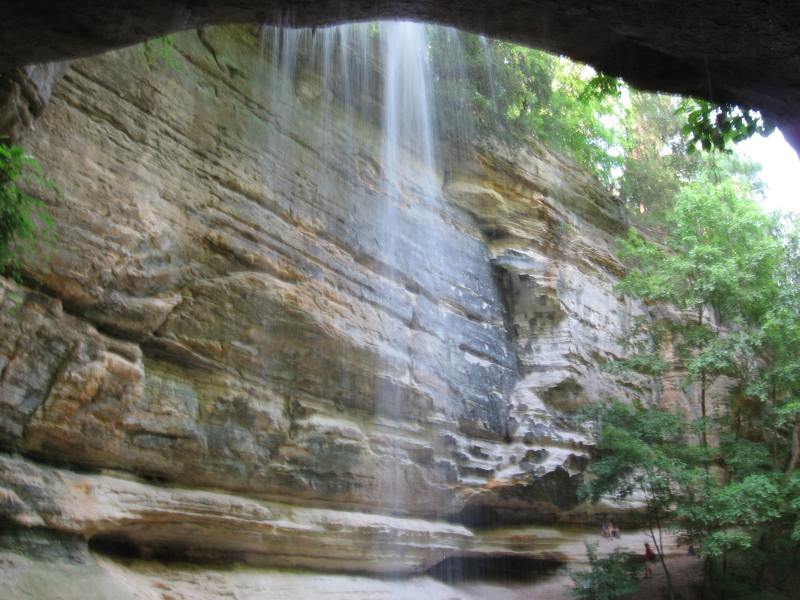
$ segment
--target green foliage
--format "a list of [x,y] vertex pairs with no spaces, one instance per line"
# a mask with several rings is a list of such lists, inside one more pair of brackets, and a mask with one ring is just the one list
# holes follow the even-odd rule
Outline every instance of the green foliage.
[[665,217],[684,183],[694,178],[702,165],[702,158],[697,155],[689,155],[680,133],[682,118],[675,112],[679,101],[673,96],[645,93],[629,90],[629,101],[622,124],[623,130],[623,171],[618,183],[619,194],[637,222],[653,227],[662,228]]
[[[623,367],[631,367],[644,375],[659,376],[664,372],[663,352],[668,348],[687,375],[687,382],[699,385],[702,414],[707,415],[706,390],[716,377],[725,375],[738,379],[745,393],[731,398],[732,411],[740,417],[752,402],[751,394],[759,386],[763,387],[760,364],[764,333],[746,324],[763,319],[773,308],[779,292],[774,275],[784,253],[775,219],[765,216],[752,199],[748,177],[702,168],[693,181],[683,186],[665,216],[666,234],[660,245],[647,240],[633,229],[621,243],[621,254],[632,268],[619,286],[620,290],[649,302],[670,305],[682,311],[682,317],[667,319],[651,326],[652,346],[637,351],[622,362]],[[699,432],[704,444],[708,436],[708,421],[699,421]]]
[[590,571],[570,573],[574,583],[571,595],[580,600],[612,600],[624,597],[639,591],[638,575],[641,568],[641,560],[639,556],[616,549],[608,556],[600,558],[597,553],[597,545],[586,544],[586,551],[590,566]]
[[609,372],[623,374],[635,372],[651,376],[660,376],[666,373],[669,368],[669,363],[661,356],[654,352],[641,352],[625,358],[617,360],[608,363],[603,367]]
[[781,517],[784,500],[780,497],[781,487],[777,479],[768,474],[749,475],[741,480],[728,482],[724,484],[709,477],[704,478],[701,485],[687,493],[678,504],[676,515],[681,525],[683,540],[701,544],[703,555],[713,558],[720,557],[733,551],[750,549],[754,542],[758,528]]
[[[599,458],[592,462],[587,480],[581,491],[582,495],[594,502],[605,496],[621,499],[632,497],[644,502],[646,520],[651,533],[651,540],[658,555],[663,555],[663,530],[673,518],[683,492],[698,476],[696,465],[705,457],[705,451],[689,445],[686,423],[679,415],[656,409],[646,409],[617,402],[590,406],[582,413],[582,419],[593,423],[596,429],[596,440]],[[661,564],[671,589],[671,577],[667,565],[662,560]]]
[[731,480],[739,481],[751,475],[767,473],[771,471],[773,464],[772,458],[768,447],[762,443],[739,437],[735,435],[723,433],[720,448],[720,462],[725,468]]
[[51,242],[54,238],[54,221],[46,211],[43,202],[25,190],[33,188],[56,190],[55,185],[45,178],[41,167],[36,159],[25,153],[23,149],[17,146],[8,146],[0,144],[0,272],[10,273],[13,277],[18,277],[22,256],[29,251],[37,251],[39,242]]
[[771,401],[774,432],[777,436],[800,426],[800,228],[797,221],[787,220],[779,232],[784,244],[783,257],[776,269],[776,294],[761,323],[760,331],[765,365],[757,388],[763,400]]
[[717,179],[707,172],[702,172],[695,180],[682,188],[666,218],[669,233],[662,247],[646,240],[633,229],[621,244],[622,254],[635,268],[619,287],[623,292],[651,301],[667,302],[683,310],[700,311],[709,306],[722,319],[764,310],[774,298],[773,271],[780,256],[780,242],[773,234],[776,224],[774,220],[764,215],[758,206],[750,197],[747,182],[735,177]]
[[[756,191],[750,166],[723,156],[712,161],[701,160],[692,179],[683,183],[666,213],[663,239],[658,244],[633,231],[621,242],[622,252],[631,269],[619,288],[653,305],[672,306],[680,312],[653,311],[661,318],[637,320],[625,341],[632,354],[609,369],[632,370],[659,379],[665,372],[664,355],[670,351],[670,368],[683,369],[698,394],[704,417],[689,425],[677,414],[614,403],[592,408],[585,416],[596,425],[599,459],[591,465],[584,494],[595,501],[604,496],[644,498],[647,518],[655,543],[663,526],[675,529],[683,542],[697,545],[706,559],[707,591],[712,597],[735,593],[745,598],[768,585],[785,591],[789,580],[780,574],[797,571],[798,554],[794,547],[800,536],[800,247],[797,223],[764,215],[752,199]],[[723,386],[715,414],[707,414],[706,392],[723,374],[736,384]]]
[[[618,192],[638,222],[658,227],[686,182],[694,180],[700,171],[712,172],[718,159],[697,152],[697,148],[727,150],[730,145],[758,133],[766,136],[773,128],[756,113],[730,105],[718,106],[705,101],[640,92],[627,87],[622,80],[545,52],[444,28],[430,29],[430,47],[442,137],[455,141],[456,148],[465,148],[479,134],[518,148],[531,134],[549,147],[566,154],[592,171],[608,188]],[[462,115],[470,115],[473,121],[466,125]],[[727,164],[723,169],[727,174],[734,172]],[[464,61],[452,59],[464,56]]]
[[781,426],[795,422],[800,416],[800,401],[796,400],[790,400],[776,408],[776,412],[777,420],[776,425]]
[[579,97],[581,101],[600,100],[609,97],[618,98],[622,95],[623,84],[622,80],[602,73],[598,73],[586,81],[584,88]]
[[800,472],[792,472],[786,482],[785,488],[788,501],[789,517],[793,523],[793,528],[791,536],[792,541],[796,542],[800,542]]
[[[744,556],[752,552],[772,554],[782,539],[800,535],[800,477],[786,477],[773,469],[767,452],[761,443],[736,441],[715,450],[691,444],[690,429],[680,415],[655,408],[648,409],[612,402],[587,408],[582,417],[595,425],[599,456],[591,465],[583,494],[594,502],[607,495],[619,499],[634,497],[645,502],[645,518],[652,532],[652,540],[658,552],[662,552],[661,533],[666,526],[676,529],[682,542],[696,544],[706,558],[726,560],[730,556]],[[710,467],[720,464],[720,453],[724,456],[726,465],[737,467],[728,480],[711,474]],[[764,548],[765,537],[774,548]]]
[[635,494],[643,498],[653,519],[666,517],[671,513],[678,479],[684,479],[686,469],[691,469],[693,453],[687,454],[687,426],[679,415],[655,409],[650,410],[616,402],[606,404],[591,405],[582,414],[582,419],[594,424],[596,428],[596,441],[599,458],[592,463],[590,471],[591,476],[582,490],[583,495],[596,503],[602,496],[612,496],[618,499],[624,499]]
[[[583,66],[541,51],[502,41],[484,39],[475,35],[436,27],[431,32],[431,56],[436,85],[436,96],[443,122],[439,123],[443,137],[459,142],[472,137],[472,132],[458,131],[463,125],[462,114],[472,114],[475,130],[484,136],[494,138],[514,148],[519,147],[531,134],[546,145],[571,157],[591,170],[607,185],[611,184],[614,169],[620,161],[608,151],[617,144],[617,131],[603,119],[613,114],[620,105],[609,93],[597,93],[598,89],[613,86],[612,80],[603,76],[592,78],[590,71]],[[452,60],[453,55],[464,55],[465,64]]]
[[151,39],[143,43],[140,48],[141,53],[149,66],[160,65],[178,72],[182,67],[182,60],[176,49],[173,35],[166,35],[160,37]]
[[[697,153],[693,144],[688,144],[682,130],[686,129],[685,114],[680,111],[687,101],[674,97],[630,91],[630,100],[624,120],[623,149],[623,171],[618,183],[618,189],[635,222],[666,232],[670,225],[665,222],[679,195],[689,183],[704,181],[731,181],[741,188],[747,188],[745,196],[762,194],[765,186],[758,177],[760,166],[729,153]],[[758,133],[766,134],[767,130],[759,127]]]
[[[723,156],[698,153],[697,149],[729,151],[730,145],[756,134],[767,135],[775,128],[757,113],[731,105],[719,106],[706,101],[635,91],[619,79],[545,52],[444,28],[432,28],[430,46],[442,136],[455,142],[456,148],[465,148],[478,135],[498,140],[515,149],[532,135],[549,147],[566,154],[589,169],[611,190],[619,193],[638,223],[659,227],[684,185],[702,172],[713,172]],[[722,166],[727,175],[736,171],[730,164]],[[470,115],[473,121],[466,126],[462,115]],[[743,172],[749,167],[738,165]],[[464,61],[452,59],[464,56]]]
[[774,130],[775,125],[764,120],[758,112],[741,108],[731,104],[718,105],[704,100],[687,98],[682,100],[677,111],[686,115],[686,122],[681,131],[687,140],[688,152],[693,154],[699,147],[706,151],[716,150],[721,151],[728,151],[731,144],[740,142],[756,134],[768,135]]

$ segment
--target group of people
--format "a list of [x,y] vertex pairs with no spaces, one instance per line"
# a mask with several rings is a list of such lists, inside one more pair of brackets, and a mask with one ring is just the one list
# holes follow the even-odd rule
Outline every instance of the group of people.
[[[644,578],[651,578],[653,574],[650,563],[656,561],[657,556],[651,547],[649,543],[645,543],[644,562]],[[619,527],[612,521],[603,521],[601,525],[601,530],[602,534],[605,539],[620,539],[621,535]],[[693,555],[694,547],[692,546],[689,550],[690,555]]]
[[601,525],[602,534],[605,539],[620,539],[621,536],[619,527],[612,521],[604,521]]

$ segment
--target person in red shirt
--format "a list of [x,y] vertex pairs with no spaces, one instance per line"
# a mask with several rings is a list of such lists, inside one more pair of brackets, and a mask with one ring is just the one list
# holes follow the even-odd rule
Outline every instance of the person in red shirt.
[[645,562],[644,575],[645,578],[652,578],[652,571],[649,563],[655,561],[655,554],[648,543],[645,543],[645,549],[644,558]]

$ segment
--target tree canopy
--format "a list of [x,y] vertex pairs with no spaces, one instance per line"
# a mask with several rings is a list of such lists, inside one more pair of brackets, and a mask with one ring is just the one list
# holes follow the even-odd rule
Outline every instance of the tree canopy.
[[[647,303],[652,315],[638,322],[628,338],[631,355],[611,366],[616,369],[636,371],[660,379],[670,372],[682,374],[684,389],[700,406],[701,414],[662,408],[657,394],[648,407],[612,403],[591,407],[584,417],[595,425],[600,458],[591,465],[585,494],[594,501],[605,495],[642,498],[658,554],[663,555],[662,531],[674,528],[683,542],[697,546],[705,559],[706,591],[716,598],[735,592],[788,594],[798,565],[797,543],[800,539],[800,364],[800,288],[797,223],[763,213],[755,201],[747,172],[731,162],[701,165],[692,180],[682,185],[665,215],[664,235],[656,242],[633,229],[619,245],[630,269],[618,289]],[[719,382],[713,401],[708,401],[711,386]]]

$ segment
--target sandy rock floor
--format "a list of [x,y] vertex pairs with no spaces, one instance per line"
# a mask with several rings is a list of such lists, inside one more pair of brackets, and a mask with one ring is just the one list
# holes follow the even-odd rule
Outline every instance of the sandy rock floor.
[[[496,581],[488,582],[465,581],[452,586],[427,576],[404,578],[386,578],[280,570],[165,564],[135,560],[115,560],[95,554],[81,556],[41,557],[4,552],[0,554],[0,599],[75,600],[103,599],[132,600],[289,600],[302,599],[347,600],[359,599],[382,600],[568,600],[572,583],[567,569],[527,582]],[[670,538],[667,545],[673,577],[687,600],[691,582],[699,581],[702,561],[687,556]],[[647,538],[644,533],[628,533],[619,540],[604,540],[596,536],[602,554],[618,548],[639,552]],[[654,565],[652,579],[644,580],[642,590],[633,600],[658,599],[665,580],[659,565]],[[583,546],[586,535],[563,548],[577,564],[569,568],[578,569],[585,553]]]

